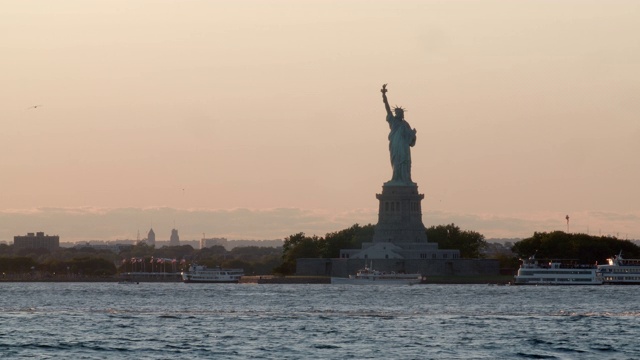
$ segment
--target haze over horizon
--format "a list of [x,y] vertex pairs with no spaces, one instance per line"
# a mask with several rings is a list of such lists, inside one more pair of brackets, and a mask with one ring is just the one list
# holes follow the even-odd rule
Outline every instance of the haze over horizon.
[[299,232],[319,236],[357,224],[377,223],[377,194],[391,175],[385,115],[379,87],[388,82],[389,102],[407,108],[407,121],[418,130],[416,146],[412,148],[413,178],[423,194],[423,223],[428,226],[453,223],[491,238],[525,238],[537,231],[567,230],[565,216],[570,215],[569,231],[640,240],[640,100],[640,21],[640,3],[632,1],[425,1],[219,1],[107,0],[7,1],[0,4],[1,125],[0,140],[0,242],[37,230],[61,236],[61,241],[132,239],[153,227],[158,240],[169,239],[170,229],[176,227],[182,238],[277,239]]

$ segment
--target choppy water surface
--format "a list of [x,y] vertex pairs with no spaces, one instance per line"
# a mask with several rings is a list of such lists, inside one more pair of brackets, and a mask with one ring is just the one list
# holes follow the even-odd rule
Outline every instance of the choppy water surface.
[[519,287],[478,285],[434,285],[400,286],[197,284],[170,283],[127,285],[111,283],[1,283],[0,288],[0,357],[5,358],[214,358],[333,359],[354,358],[433,359],[506,358],[564,359],[640,359],[640,286]]

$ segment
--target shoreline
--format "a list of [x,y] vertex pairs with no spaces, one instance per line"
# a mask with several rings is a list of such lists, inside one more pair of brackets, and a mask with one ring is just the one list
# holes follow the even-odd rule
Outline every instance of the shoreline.
[[[112,277],[87,277],[65,278],[0,278],[0,283],[17,283],[21,282],[25,283],[36,282],[76,283],[83,282],[97,283],[101,282],[110,283],[115,283],[128,280],[140,283],[181,283],[181,280],[172,276],[162,277],[137,277],[116,276]],[[240,281],[240,284],[331,284],[331,277],[323,276],[293,276],[254,275],[250,276],[243,276]],[[420,284],[484,284],[505,285],[513,282],[513,276],[503,275],[495,276],[428,276]]]

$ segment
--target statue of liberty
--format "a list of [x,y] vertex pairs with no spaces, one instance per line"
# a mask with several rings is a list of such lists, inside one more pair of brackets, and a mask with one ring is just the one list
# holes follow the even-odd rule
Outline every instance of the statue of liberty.
[[387,113],[386,120],[389,124],[390,128],[390,132],[388,137],[389,141],[390,160],[393,172],[392,179],[384,184],[387,185],[398,185],[411,186],[416,185],[411,179],[411,160],[410,147],[415,146],[417,129],[412,129],[409,124],[404,118],[404,114],[405,110],[401,107],[394,107],[395,116],[392,112],[387,99],[386,92],[388,92],[384,83],[381,90],[385,107]]

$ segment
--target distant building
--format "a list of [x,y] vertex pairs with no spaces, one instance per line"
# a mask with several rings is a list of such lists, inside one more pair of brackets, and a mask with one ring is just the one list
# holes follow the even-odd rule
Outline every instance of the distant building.
[[29,249],[35,249],[39,248],[46,249],[53,251],[59,249],[60,246],[59,237],[58,235],[53,236],[45,235],[44,232],[38,232],[36,233],[29,233],[25,236],[14,236],[14,250]]
[[204,249],[204,248],[218,245],[222,246],[226,248],[228,241],[226,238],[212,238],[206,239],[208,238],[202,238],[200,241],[200,249]]
[[155,233],[152,228],[151,228],[148,234],[148,236],[146,240],[145,239],[146,244],[150,246],[155,245],[156,240],[155,237]]
[[171,234],[169,245],[170,246],[179,246],[180,244],[179,236],[178,234],[178,230],[176,229],[172,229]]

